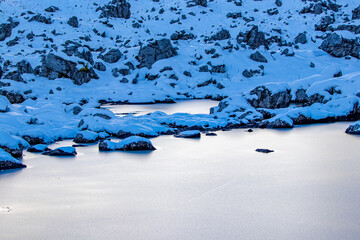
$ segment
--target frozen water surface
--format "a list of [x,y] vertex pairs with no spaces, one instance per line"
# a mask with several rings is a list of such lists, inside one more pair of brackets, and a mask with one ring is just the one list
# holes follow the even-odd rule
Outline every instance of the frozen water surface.
[[[304,126],[287,131],[256,129],[251,134],[243,129],[221,132],[215,137],[202,136],[200,140],[174,138],[170,136],[162,136],[151,140],[158,150],[149,153],[99,152],[96,144],[77,149],[78,155],[74,158],[59,158],[25,153],[24,162],[29,168],[20,171],[0,174],[0,213],[1,239],[8,240],[106,239],[289,239],[357,239],[360,235],[360,153],[360,138],[343,133],[349,123]],[[255,152],[256,147],[274,149],[274,153],[267,154]],[[65,141],[55,144],[58,148],[72,143]]]

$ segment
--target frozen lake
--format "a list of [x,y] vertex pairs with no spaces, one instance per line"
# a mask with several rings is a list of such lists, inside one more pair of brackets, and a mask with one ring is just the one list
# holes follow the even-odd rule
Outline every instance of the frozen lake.
[[194,114],[209,114],[211,107],[217,106],[219,102],[217,101],[202,99],[198,99],[194,100],[185,100],[179,101],[175,103],[143,104],[132,104],[114,105],[108,104],[102,105],[102,107],[110,110],[117,115],[125,115],[131,113],[135,115],[143,115],[151,112],[160,111],[170,114],[178,113],[178,112]]
[[[343,133],[349,123],[304,126],[287,131],[256,129],[251,134],[242,129],[218,133],[216,137],[203,136],[200,140],[174,138],[170,135],[151,139],[158,150],[150,153],[99,152],[96,145],[76,149],[79,155],[74,158],[55,158],[25,152],[24,162],[29,168],[9,173],[0,173],[0,240],[53,240],[76,239],[82,240],[115,239],[200,239],[237,239],[358,239],[360,235],[360,138]],[[266,154],[255,152],[256,147],[275,149],[274,153]],[[54,144],[58,146],[73,144],[69,141]]]

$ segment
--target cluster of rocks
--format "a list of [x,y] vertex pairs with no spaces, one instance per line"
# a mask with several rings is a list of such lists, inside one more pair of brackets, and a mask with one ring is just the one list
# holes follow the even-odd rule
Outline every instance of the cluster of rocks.
[[103,18],[105,17],[122,18],[129,19],[131,15],[131,10],[130,12],[131,5],[125,0],[112,0],[112,1],[102,7],[98,7],[97,11],[101,10],[101,11],[100,17]]
[[349,56],[349,55],[359,59],[360,57],[359,52],[360,54],[360,43],[359,39],[348,39],[344,38],[338,34],[336,33],[332,33],[323,41],[319,48],[323,50],[331,55],[335,57],[342,57]]

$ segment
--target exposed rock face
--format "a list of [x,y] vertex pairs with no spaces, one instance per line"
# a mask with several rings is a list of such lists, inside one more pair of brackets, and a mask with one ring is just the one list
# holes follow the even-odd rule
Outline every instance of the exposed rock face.
[[252,49],[256,49],[261,46],[263,45],[267,50],[268,48],[268,44],[265,38],[265,34],[262,32],[258,30],[258,26],[254,26],[249,32],[245,33],[240,32],[238,36],[237,37],[237,42],[240,44],[245,43]]
[[110,151],[112,150],[127,151],[156,150],[155,148],[149,140],[145,138],[136,136],[131,136],[117,143],[108,140],[102,141],[99,144],[99,150],[102,151]]
[[80,47],[76,49],[74,53],[75,56],[85,60],[89,62],[90,64],[94,64],[94,63],[91,51],[88,48],[84,47]]
[[101,71],[106,71],[106,66],[101,62],[95,62],[94,67],[96,70]]
[[250,55],[250,59],[252,59],[254,61],[258,62],[267,63],[267,59],[258,51],[256,51],[256,52]]
[[323,31],[323,32],[327,31],[328,28],[331,23],[332,25],[335,21],[335,20],[333,16],[325,16],[323,17],[322,17],[321,21],[315,25],[315,30],[319,31]]
[[74,16],[70,18],[69,19],[67,22],[67,24],[75,28],[78,28],[79,27],[78,18],[75,16]]
[[359,19],[360,19],[360,5],[352,11],[352,20]]
[[290,104],[291,98],[290,89],[288,89],[284,91],[280,91],[274,94],[268,89],[264,86],[259,86],[250,92],[251,95],[256,95],[257,97],[253,99],[247,99],[250,104],[255,108],[270,108],[268,109],[283,108],[288,107]]
[[121,58],[122,54],[120,51],[121,50],[115,49],[111,49],[105,54],[100,56],[100,58],[104,60],[105,62],[112,63],[116,63]]
[[9,92],[4,90],[0,90],[0,95],[2,95],[6,97],[7,97],[7,98],[11,104],[16,103],[21,103],[25,101],[25,100],[24,96],[19,93],[15,92]]
[[354,123],[347,128],[345,132],[348,134],[360,135],[360,123],[358,122],[356,122]]
[[177,31],[170,36],[170,39],[173,40],[188,40],[195,39],[195,35],[191,33],[188,33],[184,30],[180,30],[182,31]]
[[356,34],[360,34],[360,25],[340,25],[335,29],[338,30],[344,30],[355,33]]
[[293,122],[292,120],[288,118],[286,120],[279,118],[275,118],[277,119],[271,119],[265,120],[260,123],[259,124],[259,128],[272,128],[276,129],[285,128],[293,128],[294,126]]
[[105,17],[122,18],[129,19],[131,15],[131,10],[130,12],[131,5],[125,0],[113,0],[101,8],[101,12],[102,10],[100,17]]
[[302,44],[306,44],[307,43],[307,39],[305,31],[304,33],[300,33],[295,39],[295,41],[294,39],[295,44],[300,44],[298,43]]
[[59,10],[59,8],[55,6],[51,6],[47,8],[44,10],[47,12],[55,12]]
[[146,67],[150,69],[151,67],[156,61],[169,58],[177,55],[177,53],[175,49],[172,45],[169,39],[163,39],[153,42],[146,46],[141,48],[137,57],[137,58],[140,63],[138,66],[138,68]]
[[36,21],[42,23],[49,24],[53,23],[52,22],[51,18],[48,18],[39,14],[34,16],[29,20],[29,22]]
[[45,151],[49,151],[50,150],[47,146],[47,145],[42,144],[38,144],[36,145],[35,145],[31,147],[28,149],[27,150],[28,152],[41,153]]
[[6,23],[0,24],[0,41],[4,41],[7,38],[11,36],[12,30],[14,28],[17,26],[18,26],[19,22],[9,22],[11,23]]
[[34,71],[30,63],[26,60],[23,60],[21,61],[16,64],[17,68],[17,72],[20,74],[26,73],[33,74],[34,74]]
[[80,85],[88,82],[92,79],[98,79],[98,77],[92,68],[85,67],[78,70],[77,68],[77,64],[73,62],[64,59],[51,53],[50,53],[44,57],[42,61],[41,72],[41,76],[48,77],[49,79],[64,78],[68,78],[72,79],[75,84]]
[[360,58],[359,54],[360,50],[360,44],[358,39],[347,39],[343,38],[339,35],[337,33],[333,33],[325,39],[319,48],[323,50],[331,55],[335,57],[344,57],[350,55],[356,58]]
[[220,31],[210,37],[210,38],[204,40],[207,41],[214,41],[225,40],[231,38],[230,32],[229,31],[225,29],[221,29]]
[[207,0],[192,0],[187,2],[187,7],[191,7],[198,6],[207,7]]
[[79,143],[91,143],[96,142],[99,138],[97,137],[99,137],[97,133],[89,131],[84,131],[77,134],[74,140],[74,142]]
[[306,94],[306,90],[304,89],[298,89],[295,94],[295,102],[297,103],[301,103],[306,106],[308,105],[312,105],[314,103],[323,103],[324,97],[323,95],[317,94],[316,94],[309,96]]

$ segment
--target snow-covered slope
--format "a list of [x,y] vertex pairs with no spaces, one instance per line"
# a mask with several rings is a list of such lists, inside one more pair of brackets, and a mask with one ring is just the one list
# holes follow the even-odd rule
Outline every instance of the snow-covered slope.
[[[171,0],[155,0],[151,1],[129,0],[74,1],[66,0],[52,3],[42,0],[0,0],[0,94],[7,97],[10,103],[3,98],[0,103],[0,131],[20,139],[15,149],[13,141],[1,140],[1,147],[10,152],[28,147],[22,140],[34,144],[51,142],[66,138],[74,138],[81,131],[86,130],[120,137],[133,134],[152,137],[161,134],[169,134],[185,128],[203,130],[246,126],[271,127],[291,127],[295,124],[340,120],[354,120],[360,118],[360,77],[359,60],[360,8],[357,0],[227,0],[195,0],[189,1]],[[144,116],[131,116],[119,117],[106,110],[98,108],[101,103],[111,102],[128,103],[143,103],[168,102],[191,98],[209,98],[223,100],[207,115],[174,114],[169,115],[159,112]]]

